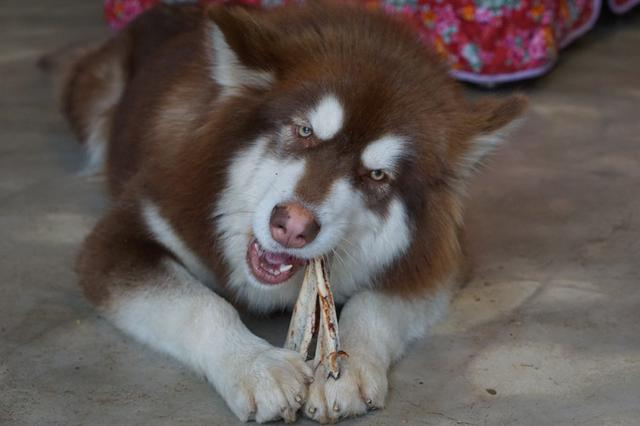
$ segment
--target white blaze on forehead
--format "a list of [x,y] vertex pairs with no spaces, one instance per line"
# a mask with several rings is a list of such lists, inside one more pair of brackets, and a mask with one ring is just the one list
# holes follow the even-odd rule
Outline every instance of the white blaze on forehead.
[[362,163],[367,168],[373,170],[381,169],[387,171],[394,171],[399,160],[406,154],[407,146],[406,140],[402,137],[394,135],[386,135],[371,143],[365,148],[361,156]]
[[323,97],[313,110],[309,114],[308,118],[315,135],[321,139],[325,140],[330,139],[336,135],[342,128],[344,116],[344,109],[336,97],[332,95],[328,95]]

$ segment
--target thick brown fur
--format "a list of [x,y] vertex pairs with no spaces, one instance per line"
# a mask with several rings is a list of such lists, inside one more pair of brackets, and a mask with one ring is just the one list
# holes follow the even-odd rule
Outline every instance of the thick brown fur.
[[[469,279],[464,243],[463,202],[468,179],[498,142],[506,127],[527,105],[522,96],[468,102],[440,59],[419,42],[413,30],[399,20],[352,5],[321,1],[262,11],[235,7],[159,6],[147,11],[103,44],[72,51],[62,74],[62,110],[89,155],[91,166],[102,166],[113,205],[86,239],[77,262],[80,284],[88,300],[118,327],[153,348],[166,352],[208,378],[240,420],[295,420],[297,411],[319,422],[332,422],[385,406],[388,367],[402,356],[411,341],[421,336],[442,316],[455,286]],[[299,292],[306,261],[325,256],[336,301],[344,304],[340,318],[340,349],[348,352],[339,380],[329,379],[319,364],[313,372],[302,354],[271,345],[249,332],[230,303],[243,303],[258,313],[293,307]]]
[[[97,117],[105,117],[107,145],[106,171],[109,189],[116,206],[89,237],[79,266],[88,298],[99,305],[109,294],[101,277],[110,275],[111,268],[127,268],[156,262],[166,251],[146,240],[137,212],[140,195],[154,200],[184,241],[220,278],[227,274],[214,233],[202,233],[211,227],[210,208],[224,187],[224,175],[232,154],[283,115],[300,98],[317,96],[312,87],[299,88],[298,74],[309,81],[331,79],[339,85],[333,88],[352,105],[361,105],[350,112],[349,127],[344,132],[354,140],[366,141],[384,132],[387,123],[403,123],[411,135],[423,138],[414,148],[416,153],[402,166],[415,172],[404,174],[395,190],[411,212],[413,232],[419,232],[406,255],[399,259],[380,277],[380,286],[387,291],[409,296],[435,287],[460,269],[463,261],[461,188],[464,184],[460,167],[475,137],[495,131],[521,113],[526,102],[520,97],[469,104],[448,76],[442,63],[419,44],[406,26],[374,13],[365,14],[345,6],[310,5],[267,12],[249,11],[239,8],[158,7],[138,18],[119,35],[77,60],[68,78],[63,97],[64,112],[80,140],[86,140]],[[207,35],[210,19],[221,28],[229,44],[247,66],[275,73],[277,98],[260,90],[247,90],[242,96],[225,99],[224,108],[217,108],[220,89],[210,77]],[[323,198],[335,178],[318,162],[312,164],[297,188],[298,195],[311,201]],[[324,153],[326,162],[342,161],[344,170],[352,166],[347,153],[328,149]],[[384,214],[388,197],[370,200],[370,207]],[[380,83],[377,91],[359,90],[359,82]],[[315,52],[312,58],[299,58],[289,52]],[[357,151],[363,148],[354,142],[347,148]],[[105,96],[117,101],[104,104]],[[370,58],[376,58],[377,63],[365,63]]]

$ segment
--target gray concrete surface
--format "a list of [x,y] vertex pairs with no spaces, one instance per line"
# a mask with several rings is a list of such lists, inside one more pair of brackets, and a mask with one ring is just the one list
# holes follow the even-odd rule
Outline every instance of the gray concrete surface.
[[[392,371],[388,408],[349,424],[396,425],[636,425],[640,423],[640,58],[640,14],[638,10],[624,19],[605,19],[594,32],[567,51],[552,75],[524,87],[533,102],[528,122],[473,186],[468,221],[477,267],[475,280],[459,295],[447,320]],[[82,156],[52,103],[49,82],[33,65],[39,54],[69,42],[103,35],[99,1],[63,0],[47,2],[2,0],[0,11],[0,424],[155,424],[234,424],[234,418],[208,385],[169,359],[133,343],[95,315],[76,287],[72,264],[77,247],[106,204],[98,180],[78,177]],[[272,322],[251,321],[257,332],[280,344],[288,318],[281,317]]]

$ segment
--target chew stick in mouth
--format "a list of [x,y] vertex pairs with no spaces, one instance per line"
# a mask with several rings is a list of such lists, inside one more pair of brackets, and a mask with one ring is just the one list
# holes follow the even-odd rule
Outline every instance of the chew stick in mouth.
[[316,306],[320,307],[316,350],[313,365],[317,369],[321,364],[327,375],[337,379],[340,375],[340,368],[341,358],[349,355],[340,350],[337,316],[324,259],[316,258],[307,265],[304,278],[297,302],[294,307],[291,321],[285,344],[286,348],[297,351],[306,357],[316,326]]

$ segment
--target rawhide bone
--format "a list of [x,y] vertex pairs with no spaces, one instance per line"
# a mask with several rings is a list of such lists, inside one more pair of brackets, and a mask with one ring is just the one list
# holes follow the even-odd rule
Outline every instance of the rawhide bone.
[[[310,344],[317,327],[317,342],[313,364],[315,370],[322,364],[328,377],[339,379],[341,358],[349,356],[344,352],[340,350],[340,345],[336,309],[331,290],[325,263],[322,258],[316,258],[306,266],[304,278],[297,301],[294,307],[285,345],[285,348],[296,351],[307,357]],[[316,328],[316,306],[320,306],[319,323]]]

